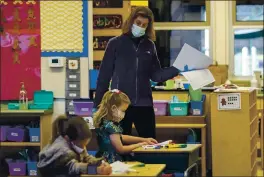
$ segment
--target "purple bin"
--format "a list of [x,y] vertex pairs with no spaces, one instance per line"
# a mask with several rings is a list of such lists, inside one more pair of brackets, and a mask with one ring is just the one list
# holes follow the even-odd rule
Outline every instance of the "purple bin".
[[8,128],[7,135],[7,139],[8,141],[17,142],[23,142],[25,139],[25,129],[17,127],[12,127],[14,128]]
[[0,126],[0,142],[3,142],[7,140],[7,133],[9,126]]
[[165,116],[167,114],[168,106],[168,101],[160,100],[155,100],[154,103],[154,111],[156,116]]
[[9,163],[8,161],[9,171],[10,176],[25,176],[26,174],[26,162],[24,161],[10,161]]
[[90,116],[92,115],[93,103],[94,102],[74,102],[74,109],[75,115],[84,116]]

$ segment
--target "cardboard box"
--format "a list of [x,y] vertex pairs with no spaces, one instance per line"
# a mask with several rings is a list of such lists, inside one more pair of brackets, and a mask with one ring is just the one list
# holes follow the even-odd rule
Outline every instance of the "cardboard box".
[[215,84],[213,85],[218,86],[225,83],[228,78],[228,65],[213,65],[208,68],[211,72],[213,75],[215,79]]

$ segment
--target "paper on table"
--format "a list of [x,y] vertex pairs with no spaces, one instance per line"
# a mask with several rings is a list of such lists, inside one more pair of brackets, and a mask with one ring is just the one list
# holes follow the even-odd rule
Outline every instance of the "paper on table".
[[190,82],[190,84],[194,91],[195,90],[199,89],[205,86],[214,82],[215,82],[215,80],[213,76],[209,70],[208,69],[205,69],[201,70],[197,70],[185,72],[180,73]]
[[112,167],[112,174],[121,174],[126,173],[130,171],[132,171],[132,169],[129,169],[133,167],[133,165],[129,165],[119,161],[117,161],[109,165]]
[[153,148],[157,146],[163,146],[167,145],[172,142],[172,140],[168,140],[157,144],[151,145],[147,145],[141,146],[146,149],[149,148]]
[[[196,49],[185,43],[180,52],[178,56],[173,64],[173,66],[182,71],[194,70],[205,69],[209,67],[209,66],[213,64],[213,60],[212,59]],[[188,67],[188,69],[186,70],[186,67]]]

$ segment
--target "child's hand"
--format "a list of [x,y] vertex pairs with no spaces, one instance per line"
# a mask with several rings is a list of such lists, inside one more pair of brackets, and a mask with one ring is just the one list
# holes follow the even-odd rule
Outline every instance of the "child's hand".
[[108,163],[104,163],[102,164],[98,167],[97,168],[97,174],[104,175],[110,175],[112,172],[112,168]]
[[145,142],[149,145],[153,145],[158,143],[155,139],[151,138],[145,138],[144,142]]
[[148,143],[144,142],[138,143],[138,146],[141,147],[145,145],[148,145]]

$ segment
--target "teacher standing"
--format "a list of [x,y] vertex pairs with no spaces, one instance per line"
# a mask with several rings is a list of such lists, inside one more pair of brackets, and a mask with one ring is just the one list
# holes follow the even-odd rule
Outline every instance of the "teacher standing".
[[113,38],[109,40],[100,68],[97,84],[96,94],[94,103],[94,107],[97,108],[100,103],[104,93],[108,90],[110,81],[112,78],[111,89],[118,89],[127,94],[131,101],[131,104],[126,112],[125,117],[121,123],[123,130],[123,134],[131,135],[132,127],[133,122],[139,135],[139,136],[147,138],[149,137],[156,138],[155,114],[154,114],[152,93],[150,81],[151,80],[155,82],[163,82],[178,75],[179,71],[175,67],[161,68],[154,42],[155,38],[155,32],[153,26],[154,19],[152,11],[146,7],[138,7],[133,10],[128,18],[125,22],[122,29],[122,35]]

